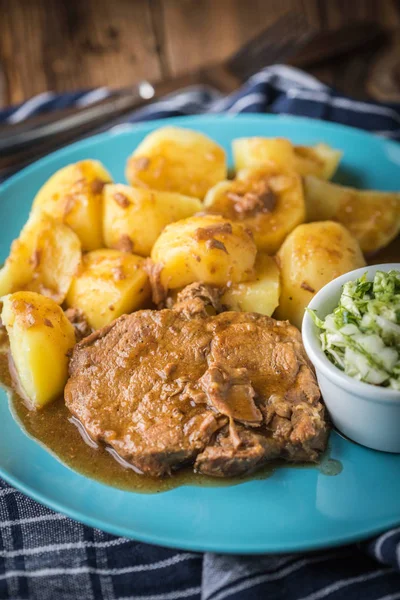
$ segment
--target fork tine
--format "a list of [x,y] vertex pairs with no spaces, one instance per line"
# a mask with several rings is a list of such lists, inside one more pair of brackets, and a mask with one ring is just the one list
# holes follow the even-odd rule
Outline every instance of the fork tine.
[[244,64],[244,75],[246,79],[252,74],[253,74],[269,64],[273,64],[277,62],[283,62],[290,56],[303,44],[303,40],[299,39],[297,40],[288,40],[282,41],[279,45],[277,44],[267,47],[261,52],[251,62],[247,68]]
[[303,45],[312,35],[316,31],[309,24],[301,13],[295,12],[286,13],[268,28],[260,33],[241,48],[232,57],[228,59],[226,65],[234,74],[244,80],[253,73],[261,68],[278,60],[283,61],[299,47]]
[[269,45],[271,40],[280,41],[287,36],[287,34],[293,35],[294,34],[299,35],[299,32],[304,31],[311,28],[311,27],[301,13],[295,12],[288,12],[275,21],[272,25],[265,29],[238,50],[229,60],[235,61],[242,56],[253,55],[261,50],[265,44]]

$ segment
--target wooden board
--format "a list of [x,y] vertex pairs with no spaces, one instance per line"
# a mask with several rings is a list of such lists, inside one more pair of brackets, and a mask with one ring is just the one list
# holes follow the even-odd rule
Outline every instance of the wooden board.
[[[400,2],[396,0],[333,0],[327,1],[309,0],[70,0],[63,2],[56,0],[0,0],[0,102],[0,106],[21,101],[46,90],[60,91],[95,87],[104,85],[114,87],[126,86],[144,77],[151,79],[165,78],[172,74],[187,72],[198,66],[223,59],[285,12],[296,9],[303,12],[310,23],[320,28],[336,28],[354,19],[367,18],[381,23],[400,32]],[[365,52],[313,68],[310,72],[350,94],[363,97],[368,93],[380,99],[400,100],[400,60],[398,43],[379,52],[372,48]],[[1,85],[1,73],[5,84]]]
[[71,0],[64,2],[49,0],[0,0],[0,59],[7,82],[6,102],[11,103],[19,102],[45,90],[63,91],[103,86],[119,87],[130,84],[142,78],[159,79],[161,72],[149,3],[145,0],[134,0],[136,2],[99,0]]

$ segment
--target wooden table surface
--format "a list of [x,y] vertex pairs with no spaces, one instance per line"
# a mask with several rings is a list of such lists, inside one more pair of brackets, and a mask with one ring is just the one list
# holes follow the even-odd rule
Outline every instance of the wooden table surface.
[[290,0],[67,0],[0,0],[0,106],[16,103],[47,90],[62,91],[103,86],[119,87],[128,85],[142,78],[157,80],[188,71],[205,64],[223,59],[289,9],[301,10],[311,24],[319,28],[337,28],[353,19],[364,18],[378,21],[393,31],[390,43],[379,49],[370,49],[308,70],[323,80],[356,97],[370,96],[381,100],[400,100],[400,0]]

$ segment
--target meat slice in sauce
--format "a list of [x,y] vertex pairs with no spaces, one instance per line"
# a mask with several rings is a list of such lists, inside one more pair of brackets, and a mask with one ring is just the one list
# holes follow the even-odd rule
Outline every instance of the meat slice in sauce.
[[[74,349],[70,365],[70,377],[65,390],[66,405],[94,440],[111,446],[119,455],[145,474],[156,476],[166,475],[185,464],[192,463],[198,472],[220,477],[246,474],[278,457],[293,461],[315,461],[326,443],[328,429],[314,373],[303,348],[299,331],[288,323],[253,313],[218,312],[218,300],[213,291],[193,287],[182,294],[174,308],[157,311],[145,310],[121,317],[112,324],[81,341]],[[205,306],[201,309],[199,299],[203,298]]]
[[237,431],[241,442],[239,446],[233,445],[231,437],[226,429],[221,430],[217,435],[214,444],[207,446],[204,451],[197,456],[195,464],[195,469],[205,475],[216,477],[238,476],[255,471],[259,467],[266,463],[269,460],[277,459],[281,453],[281,449],[278,442],[271,437],[259,434],[254,431],[242,427]]
[[205,317],[214,315],[224,311],[219,299],[223,294],[223,288],[214,287],[200,282],[196,282],[189,285],[179,292],[177,296],[176,301],[173,305],[174,310],[182,313],[189,318],[192,317]]
[[93,330],[89,325],[82,311],[76,308],[69,308],[64,311],[66,316],[73,326],[75,330],[76,341],[78,342],[91,334]]

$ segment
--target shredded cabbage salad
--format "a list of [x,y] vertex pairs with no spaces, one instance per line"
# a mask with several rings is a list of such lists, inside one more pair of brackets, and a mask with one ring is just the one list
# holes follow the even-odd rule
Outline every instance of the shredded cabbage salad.
[[393,270],[386,273],[380,271],[376,273],[373,281],[367,281],[366,274],[354,281],[344,284],[338,307],[322,321],[313,310],[309,311],[314,322],[321,330],[320,338],[324,352],[330,360],[334,364],[348,375],[358,380],[400,391],[400,272]]

